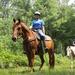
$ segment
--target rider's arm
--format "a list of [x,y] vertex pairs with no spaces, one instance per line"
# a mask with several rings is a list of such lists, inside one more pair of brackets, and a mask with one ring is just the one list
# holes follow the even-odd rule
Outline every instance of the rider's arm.
[[45,24],[43,20],[42,21],[42,30],[45,34],[45,25],[44,27]]
[[43,25],[42,30],[44,34],[45,32],[45,27]]

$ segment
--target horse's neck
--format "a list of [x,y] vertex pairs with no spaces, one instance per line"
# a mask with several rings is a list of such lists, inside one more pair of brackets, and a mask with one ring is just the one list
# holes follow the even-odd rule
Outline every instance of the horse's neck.
[[25,23],[21,23],[23,30],[24,34],[26,32],[29,32],[29,29]]
[[30,30],[29,32],[24,32],[23,35],[23,39],[26,41],[30,41],[35,39],[35,37],[33,31]]
[[33,32],[27,27],[23,27],[23,39],[26,40],[24,39],[28,39],[33,36],[30,34]]

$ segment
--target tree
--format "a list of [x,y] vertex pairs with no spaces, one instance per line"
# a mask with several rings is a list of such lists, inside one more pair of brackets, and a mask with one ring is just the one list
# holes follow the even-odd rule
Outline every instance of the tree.
[[57,0],[37,0],[34,6],[34,11],[39,10],[41,12],[42,16],[45,21],[46,25],[45,26],[47,30],[47,32],[46,33],[52,36],[52,32],[54,28],[55,24],[56,26],[55,21],[57,16],[58,10],[58,5]]

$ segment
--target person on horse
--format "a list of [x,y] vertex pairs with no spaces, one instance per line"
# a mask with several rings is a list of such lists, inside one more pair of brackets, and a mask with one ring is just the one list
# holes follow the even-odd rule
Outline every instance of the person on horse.
[[42,44],[42,49],[44,52],[45,46],[45,42],[44,44],[45,36],[45,29],[44,25],[46,24],[44,22],[41,18],[40,20],[41,13],[38,11],[37,10],[34,14],[34,20],[32,22],[32,27],[33,31],[37,32],[40,37],[41,41],[42,42],[44,42],[40,44]]

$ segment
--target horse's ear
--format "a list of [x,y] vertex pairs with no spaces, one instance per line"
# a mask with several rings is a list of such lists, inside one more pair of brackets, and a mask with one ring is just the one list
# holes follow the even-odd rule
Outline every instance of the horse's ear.
[[18,20],[19,24],[21,21],[19,18]]
[[13,20],[14,24],[16,21],[15,17]]

